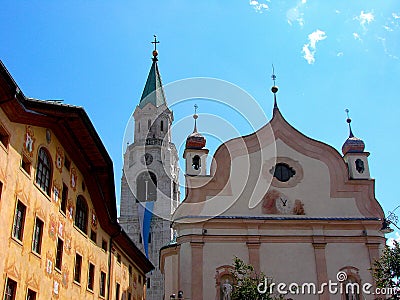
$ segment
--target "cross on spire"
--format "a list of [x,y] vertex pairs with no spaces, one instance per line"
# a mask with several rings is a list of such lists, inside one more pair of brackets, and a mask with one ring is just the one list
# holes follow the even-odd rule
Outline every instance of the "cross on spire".
[[150,43],[154,44],[154,51],[157,51],[157,44],[161,42],[159,41],[157,41],[157,36],[156,35],[152,35],[154,36],[154,41],[153,41]]
[[197,119],[198,117],[197,112],[198,106],[196,103],[194,106],[195,112],[193,116],[194,120],[194,131],[192,132],[197,132]]
[[271,77],[272,79],[275,87],[276,83],[275,80],[276,82],[276,76],[274,70],[274,66],[272,63],[272,72],[273,70],[272,75]]

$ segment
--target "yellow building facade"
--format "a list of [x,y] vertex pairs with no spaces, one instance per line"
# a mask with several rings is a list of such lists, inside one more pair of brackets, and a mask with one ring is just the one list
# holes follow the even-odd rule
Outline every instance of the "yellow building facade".
[[145,299],[146,274],[154,267],[137,248],[118,224],[112,161],[83,108],[54,102],[29,99],[24,96],[2,63],[0,63],[0,253],[0,271],[1,275],[0,294],[6,299]]

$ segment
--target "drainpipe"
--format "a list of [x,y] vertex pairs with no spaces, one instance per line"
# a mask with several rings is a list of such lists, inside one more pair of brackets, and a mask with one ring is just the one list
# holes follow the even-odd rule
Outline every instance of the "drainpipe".
[[111,269],[112,263],[111,265],[112,253],[112,248],[113,240],[120,235],[122,231],[122,227],[120,227],[120,230],[116,234],[111,236],[110,239],[109,247],[108,264],[108,269],[107,288],[107,300],[110,300],[110,293],[111,279],[111,275],[112,267]]

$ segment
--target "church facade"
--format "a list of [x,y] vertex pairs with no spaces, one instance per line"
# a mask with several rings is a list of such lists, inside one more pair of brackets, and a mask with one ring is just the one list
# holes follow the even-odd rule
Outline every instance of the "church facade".
[[[165,300],[179,293],[185,298],[194,300],[211,299],[219,300],[230,299],[231,288],[234,282],[231,275],[233,260],[235,256],[254,266],[255,270],[264,273],[276,283],[286,283],[286,288],[291,284],[314,284],[317,291],[330,280],[339,283],[375,284],[369,270],[385,244],[384,234],[380,231],[384,217],[384,213],[374,194],[374,180],[370,178],[368,163],[368,152],[364,151],[364,142],[353,135],[348,118],[350,133],[342,148],[343,155],[329,145],[309,138],[291,126],[283,117],[276,103],[277,87],[273,87],[275,102],[271,122],[252,134],[225,142],[216,150],[209,172],[203,162],[208,155],[205,138],[195,130],[187,139],[185,152],[186,166],[186,196],[173,215],[172,225],[176,233],[176,241],[162,248],[160,252],[160,267],[165,277]],[[375,296],[361,290],[361,294],[351,291],[340,293],[329,293],[325,287],[324,293],[286,294],[286,298],[301,299],[374,299]]]
[[140,100],[133,114],[134,122],[134,142],[128,146],[124,156],[124,165],[121,183],[121,204],[119,222],[129,236],[155,266],[154,270],[147,275],[147,299],[154,300],[162,299],[164,295],[164,280],[159,268],[159,252],[162,247],[170,242],[172,238],[172,231],[170,225],[171,217],[179,202],[179,184],[178,180],[179,172],[177,149],[171,140],[171,125],[173,121],[173,112],[168,108],[157,63],[159,54],[154,49],[151,68]]

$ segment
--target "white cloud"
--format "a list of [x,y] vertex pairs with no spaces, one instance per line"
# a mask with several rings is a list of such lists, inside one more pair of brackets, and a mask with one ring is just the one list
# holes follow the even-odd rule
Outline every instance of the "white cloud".
[[344,53],[342,52],[338,52],[337,55],[337,57],[340,57],[344,55]]
[[366,23],[367,25],[374,21],[375,18],[373,12],[368,12],[361,11],[359,16],[355,16],[357,17],[353,18],[359,21],[361,26],[365,29],[366,29]]
[[327,36],[325,32],[321,30],[318,29],[307,36],[309,41],[308,43],[303,45],[302,52],[304,55],[303,57],[307,60],[308,64],[312,64],[315,62],[316,44],[318,42],[323,40],[327,38]]
[[336,14],[340,14],[341,12],[341,11],[336,9],[335,12]]
[[361,37],[360,36],[358,33],[354,32],[353,35],[354,39],[361,41],[362,41]]
[[386,25],[382,27],[389,32],[392,32],[394,30],[392,28]]
[[303,6],[307,3],[307,0],[302,0],[302,1],[297,3],[297,5],[287,10],[286,14],[287,22],[291,25],[295,22],[296,22],[302,27],[303,27],[305,22],[304,19],[304,13],[301,11]]
[[395,13],[392,13],[393,18],[396,19],[400,19],[400,15]]
[[265,3],[260,3],[259,1],[255,0],[250,0],[249,3],[255,10],[256,12],[263,13],[263,11],[265,11],[269,9],[269,6]]
[[387,47],[386,42],[386,38],[380,37],[378,35],[377,39],[380,41],[381,41],[383,49],[384,49],[385,54],[389,56],[390,58],[394,59],[399,60],[399,57],[390,53]]
[[394,245],[394,241],[400,242],[400,236],[399,232],[395,232],[394,235],[395,233],[395,238],[389,238],[387,241],[387,245],[391,247],[395,246]]

